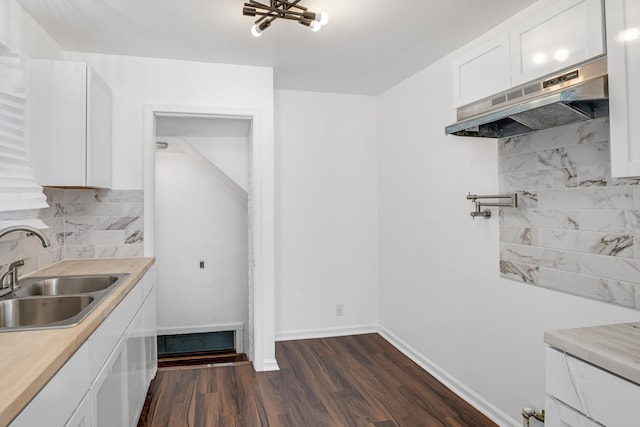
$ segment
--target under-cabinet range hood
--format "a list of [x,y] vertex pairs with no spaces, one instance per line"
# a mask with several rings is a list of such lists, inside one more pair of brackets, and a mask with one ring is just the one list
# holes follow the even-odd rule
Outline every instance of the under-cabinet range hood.
[[457,122],[445,128],[445,133],[461,136],[500,138],[515,136],[540,130],[591,119],[608,115],[607,59],[603,58],[541,80],[521,86],[457,109]]

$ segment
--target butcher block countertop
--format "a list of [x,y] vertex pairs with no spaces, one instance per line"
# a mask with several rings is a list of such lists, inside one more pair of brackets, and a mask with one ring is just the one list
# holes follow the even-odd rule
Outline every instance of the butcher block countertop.
[[551,346],[613,373],[635,383],[640,384],[640,322],[608,325],[545,332],[544,341]]
[[0,425],[6,425],[18,414],[88,338],[142,277],[154,262],[155,258],[125,258],[121,259],[100,259],[63,261],[31,274],[30,276],[45,276],[97,274],[129,273],[128,277],[115,289],[77,326],[55,329],[8,332],[0,332]]

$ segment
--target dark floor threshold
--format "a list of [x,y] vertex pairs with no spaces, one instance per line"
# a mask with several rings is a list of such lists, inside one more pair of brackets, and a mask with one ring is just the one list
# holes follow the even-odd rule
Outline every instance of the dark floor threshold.
[[209,352],[205,353],[196,353],[164,356],[158,357],[158,369],[167,368],[201,366],[206,366],[237,363],[248,362],[248,358],[244,353],[214,352]]

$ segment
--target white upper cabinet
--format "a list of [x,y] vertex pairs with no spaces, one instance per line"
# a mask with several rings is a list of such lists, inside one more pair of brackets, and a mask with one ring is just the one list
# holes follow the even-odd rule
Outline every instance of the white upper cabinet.
[[538,2],[528,15],[521,15],[507,23],[504,32],[498,35],[481,37],[476,44],[453,61],[454,107],[460,107],[500,93],[514,87],[601,56],[605,53],[604,22],[602,0],[549,0]]
[[112,97],[111,90],[89,66],[83,63],[63,61],[33,60],[30,64],[30,85],[29,102],[31,141],[31,154],[36,176],[41,186],[111,188],[112,179]]
[[510,74],[509,49],[509,34],[505,32],[472,50],[466,53],[456,59],[453,64],[454,88],[454,106],[459,107],[509,89],[511,85]]
[[605,53],[602,5],[602,0],[560,0],[548,4],[545,8],[529,18],[515,23],[510,29],[511,61],[511,83],[516,86],[596,57]]
[[640,52],[640,0],[606,0],[607,42],[608,59],[610,127],[611,172],[613,177],[621,177],[640,176],[640,114]]

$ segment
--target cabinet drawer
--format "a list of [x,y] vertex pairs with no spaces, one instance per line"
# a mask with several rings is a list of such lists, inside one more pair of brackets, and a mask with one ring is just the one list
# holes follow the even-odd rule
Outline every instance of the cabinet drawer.
[[90,373],[91,380],[94,379],[123,335],[143,301],[142,294],[142,287],[139,282],[135,286],[100,326],[89,339]]
[[59,426],[63,426],[69,419],[89,389],[89,356],[88,347],[86,344],[79,348],[76,352],[12,422],[10,427]]
[[574,357],[552,348],[547,348],[546,355],[546,390],[547,394],[572,407],[596,421],[604,425],[616,426],[633,425],[637,422],[637,406],[640,401],[640,385],[631,382]]

